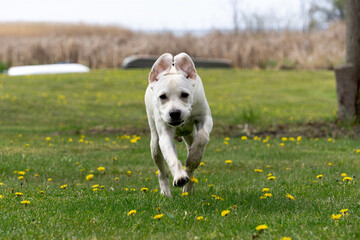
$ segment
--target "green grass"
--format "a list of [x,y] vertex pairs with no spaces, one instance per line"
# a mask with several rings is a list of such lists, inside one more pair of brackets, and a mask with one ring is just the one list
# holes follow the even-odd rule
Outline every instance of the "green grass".
[[[359,147],[360,141],[348,138],[338,139],[312,139],[303,137],[301,141],[294,139],[265,138],[244,140],[234,137],[224,144],[225,138],[233,133],[221,134],[230,125],[249,123],[262,128],[274,123],[302,122],[310,120],[327,121],[335,118],[336,98],[332,73],[323,71],[317,72],[229,70],[200,70],[214,118],[215,128],[204,157],[204,165],[199,167],[195,175],[199,182],[195,184],[195,194],[182,197],[180,189],[171,187],[173,198],[169,199],[159,196],[155,164],[151,161],[143,96],[146,85],[147,70],[116,71],[102,70],[83,75],[34,76],[30,77],[2,77],[0,92],[0,184],[0,217],[0,235],[2,239],[25,238],[57,239],[61,238],[134,239],[194,239],[252,239],[280,239],[285,236],[294,239],[358,239],[360,235],[358,173],[360,169],[360,158],[356,151]],[[179,157],[183,162],[186,156],[184,143],[177,143]],[[348,215],[334,221],[330,216],[348,208]],[[134,143],[124,137],[124,133],[141,135],[141,139]],[[274,196],[266,199],[260,199],[266,186]],[[264,223],[269,227],[260,234],[255,228]],[[353,178],[349,183],[343,181],[342,172]],[[17,179],[20,175],[13,171],[25,171],[24,179]],[[91,190],[95,183],[105,187],[95,191]],[[152,219],[156,214],[165,214],[160,220]],[[222,210],[231,210],[228,216],[221,216]],[[130,210],[138,211],[134,216],[126,216]],[[268,180],[269,172],[277,178],[273,181]],[[85,180],[88,174],[94,174],[92,181]],[[289,192],[296,200],[290,200],[285,196]],[[29,206],[20,203],[24,200],[30,200]],[[106,170],[102,173],[96,169],[101,166]],[[14,192],[21,192],[24,196],[17,197]],[[140,188],[149,188],[148,192],[142,192]],[[225,160],[232,160],[232,164],[226,164]],[[263,169],[260,174],[253,169]],[[213,195],[219,196],[222,200],[215,199]],[[203,215],[204,221],[196,220]],[[316,179],[321,173],[324,178]],[[66,183],[67,189],[61,188]]]

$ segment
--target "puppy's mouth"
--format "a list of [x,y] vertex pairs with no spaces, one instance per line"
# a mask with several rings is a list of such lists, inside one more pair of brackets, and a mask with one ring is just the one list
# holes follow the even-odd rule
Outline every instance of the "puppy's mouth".
[[183,123],[185,122],[183,121],[177,121],[175,122],[169,122],[168,124],[175,127],[178,126],[179,126]]

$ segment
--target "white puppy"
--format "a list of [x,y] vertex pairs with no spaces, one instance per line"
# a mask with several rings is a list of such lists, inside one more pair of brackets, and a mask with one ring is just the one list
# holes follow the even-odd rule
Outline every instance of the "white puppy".
[[[165,159],[173,176],[173,185],[176,187],[183,187],[183,192],[193,192],[193,182],[189,181],[197,167],[199,166],[205,148],[209,140],[209,135],[212,129],[213,123],[209,106],[207,102],[201,80],[196,71],[195,66],[191,58],[185,53],[181,53],[175,56],[173,64],[173,57],[170,53],[165,53],[156,60],[149,74],[149,84],[145,96],[146,109],[151,133],[151,151],[152,157],[159,169],[159,182],[162,194],[170,197],[171,195],[167,171],[166,172],[164,160]],[[183,168],[181,163],[178,159],[175,147],[174,140],[175,135],[183,137],[187,147],[188,153],[186,164],[186,172]]]

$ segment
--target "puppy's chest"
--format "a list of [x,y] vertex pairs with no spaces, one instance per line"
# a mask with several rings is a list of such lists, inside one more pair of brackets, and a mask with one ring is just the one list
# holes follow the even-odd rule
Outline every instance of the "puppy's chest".
[[177,137],[178,136],[187,136],[191,134],[194,130],[195,126],[195,121],[189,121],[187,122],[183,125],[177,128],[175,133]]

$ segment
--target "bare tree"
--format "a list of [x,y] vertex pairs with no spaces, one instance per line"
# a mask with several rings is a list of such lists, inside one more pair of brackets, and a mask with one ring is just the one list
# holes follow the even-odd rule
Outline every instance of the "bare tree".
[[232,11],[233,25],[233,30],[235,34],[238,34],[240,30],[239,17],[239,0],[231,0],[230,4],[231,4]]

